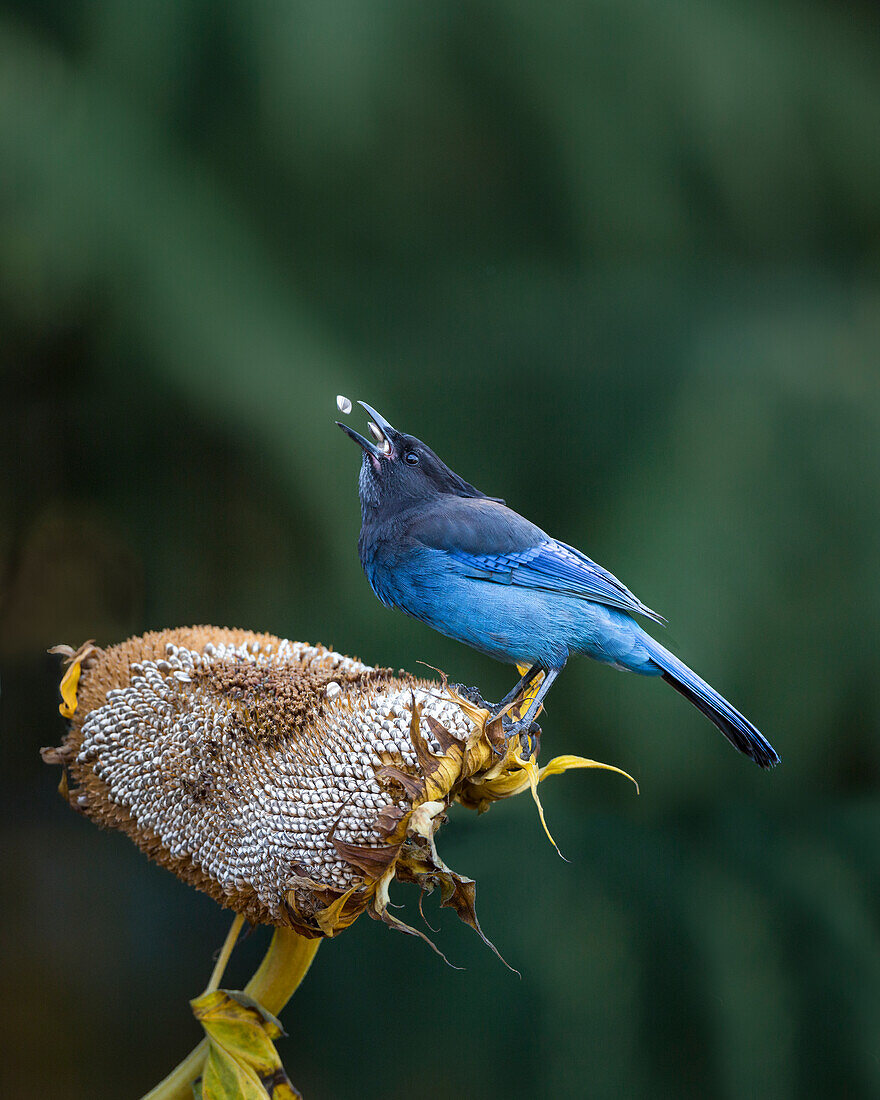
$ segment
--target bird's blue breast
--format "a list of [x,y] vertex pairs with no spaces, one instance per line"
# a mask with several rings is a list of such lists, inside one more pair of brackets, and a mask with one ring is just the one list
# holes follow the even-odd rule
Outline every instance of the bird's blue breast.
[[361,560],[371,585],[382,602],[421,620],[438,631],[504,662],[562,667],[572,652],[584,653],[606,663],[639,671],[653,669],[645,645],[648,639],[630,613],[654,614],[612,575],[576,549],[549,537],[544,531],[497,502],[445,496],[374,523],[366,516],[359,544]]
[[385,603],[427,623],[439,632],[503,662],[561,667],[572,652],[582,652],[619,667],[638,667],[647,661],[641,645],[642,629],[625,613],[561,592],[530,588],[479,577],[471,564],[465,564],[446,551],[417,547],[397,547],[364,559],[365,572],[377,596]]

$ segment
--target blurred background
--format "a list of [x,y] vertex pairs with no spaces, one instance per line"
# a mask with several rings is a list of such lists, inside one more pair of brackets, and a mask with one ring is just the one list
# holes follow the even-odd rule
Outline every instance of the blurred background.
[[[527,795],[482,817],[458,810],[439,838],[445,860],[478,880],[482,926],[523,979],[515,978],[449,911],[431,918],[455,972],[423,946],[366,919],[327,945],[286,1014],[282,1058],[307,1099],[457,1094],[480,1097],[875,1097],[880,1094],[880,586],[880,153],[880,50],[875,6],[826,0],[572,3],[470,0],[460,4],[229,1],[3,0],[0,6],[0,626],[4,1036],[2,1096],[136,1097],[157,1082],[199,1037],[186,1002],[202,988],[230,917],[115,837],[70,812],[37,750],[62,740],[53,642],[109,644],[149,629],[210,621],[326,643],[371,662],[418,671],[420,659],[499,698],[513,672],[379,606],[358,567],[357,449],[334,428],[336,393],[370,401],[396,425],[426,439],[459,473],[606,565],[670,621],[667,642],[755,721],[785,758],[771,775],[735,754],[704,718],[664,686],[579,661],[561,677],[544,718],[544,754],[581,753],[625,767],[642,787],[598,771],[553,779],[542,793],[549,824],[570,864],[549,848]],[[242,985],[268,942],[259,929],[235,955],[228,982]]]

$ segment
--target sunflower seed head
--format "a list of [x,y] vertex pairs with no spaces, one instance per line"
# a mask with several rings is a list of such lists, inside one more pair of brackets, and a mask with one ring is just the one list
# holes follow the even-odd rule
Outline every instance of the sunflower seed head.
[[[465,743],[474,724],[441,686],[370,666],[321,647],[246,632],[195,628],[145,635],[105,651],[93,650],[80,682],[70,735],[59,751],[76,786],[75,806],[101,824],[122,828],[152,857],[256,922],[290,923],[289,893],[294,888],[327,900],[323,891],[340,893],[364,883],[364,870],[340,856],[340,846],[383,849],[388,845],[388,825],[412,811],[419,769],[410,727],[416,705],[421,735],[431,752],[442,752],[429,720],[439,722],[451,737]],[[300,906],[316,909],[315,897],[300,897]]]
[[[502,720],[449,686],[370,666],[325,648],[244,631],[197,627],[147,634],[103,651],[91,644],[59,650],[69,665],[61,684],[61,712],[71,723],[63,745],[41,751],[45,761],[65,767],[60,789],[75,809],[102,825],[122,829],[150,857],[254,923],[286,924],[306,936],[333,936],[366,910],[395,928],[419,935],[388,911],[390,882],[396,877],[429,890],[441,885],[443,901],[484,938],[474,908],[475,884],[449,869],[437,855],[434,835],[453,800],[482,812],[493,802],[530,788],[537,805],[536,739],[504,734]],[[573,767],[606,768],[592,760],[567,755],[551,761],[543,771],[553,775]]]

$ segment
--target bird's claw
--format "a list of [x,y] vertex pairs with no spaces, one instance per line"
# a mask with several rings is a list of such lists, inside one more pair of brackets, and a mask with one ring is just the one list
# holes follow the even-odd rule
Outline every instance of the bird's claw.
[[542,731],[540,725],[533,721],[526,727],[525,723],[521,720],[515,723],[505,717],[502,721],[502,728],[508,740],[513,736],[519,737],[523,758],[527,760],[539,754]]
[[490,721],[497,716],[493,713],[496,705],[484,700],[477,688],[473,686],[466,686],[462,684],[451,684],[450,687],[454,692],[479,708],[489,710],[491,715]]
[[[506,714],[502,714],[501,706],[486,701],[476,687],[459,684],[451,684],[452,690],[476,706],[489,711],[490,717],[487,724],[493,722],[501,715],[502,731],[505,742],[509,742],[510,738],[518,735],[524,758],[528,758],[538,755],[542,730],[539,724],[533,721],[526,726],[522,719],[515,722]],[[499,757],[503,755],[505,750],[496,746],[492,747]]]
[[533,721],[526,725],[522,719],[514,722],[508,715],[504,715],[501,720],[502,728],[502,737],[500,745],[493,746],[497,755],[503,756],[512,737],[518,737],[523,758],[527,759],[538,756],[540,748],[540,742],[542,731],[540,725]]

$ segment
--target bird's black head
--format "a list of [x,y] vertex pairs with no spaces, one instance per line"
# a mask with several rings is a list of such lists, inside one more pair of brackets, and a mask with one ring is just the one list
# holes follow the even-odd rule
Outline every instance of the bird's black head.
[[359,482],[360,499],[364,516],[380,513],[390,514],[444,494],[472,498],[491,499],[455,473],[424,443],[416,437],[399,432],[383,417],[364,402],[357,402],[373,417],[368,426],[376,442],[371,441],[341,422],[335,423],[363,449],[363,458]]

